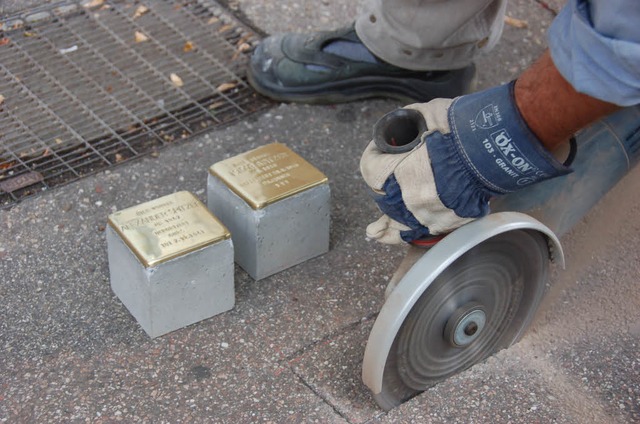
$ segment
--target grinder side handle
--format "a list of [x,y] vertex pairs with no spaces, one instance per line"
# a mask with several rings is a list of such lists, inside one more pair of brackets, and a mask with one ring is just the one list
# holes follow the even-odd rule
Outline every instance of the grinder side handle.
[[421,134],[427,131],[427,127],[426,122],[422,114],[416,110],[410,109],[397,109],[386,114],[374,125],[373,134],[373,138],[376,145],[382,152],[393,154],[408,152],[421,142]]

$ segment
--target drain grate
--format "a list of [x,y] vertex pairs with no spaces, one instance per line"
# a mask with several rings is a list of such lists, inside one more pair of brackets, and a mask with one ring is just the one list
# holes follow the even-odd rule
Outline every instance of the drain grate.
[[155,150],[169,143],[177,142],[205,129],[230,123],[269,105],[268,101],[258,96],[246,83],[244,72],[248,55],[259,38],[253,31],[212,0],[152,1],[145,2],[88,0],[61,2],[3,19],[0,28],[0,207],[8,207],[25,198]]

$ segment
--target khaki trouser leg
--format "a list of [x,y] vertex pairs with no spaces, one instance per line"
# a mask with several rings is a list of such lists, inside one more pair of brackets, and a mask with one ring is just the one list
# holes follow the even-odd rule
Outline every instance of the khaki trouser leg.
[[489,50],[497,43],[503,28],[503,20],[506,7],[506,0],[365,0],[362,11],[356,21],[356,31],[366,46],[377,56],[387,62],[403,68],[415,70],[444,70],[461,68],[469,65],[478,54]]

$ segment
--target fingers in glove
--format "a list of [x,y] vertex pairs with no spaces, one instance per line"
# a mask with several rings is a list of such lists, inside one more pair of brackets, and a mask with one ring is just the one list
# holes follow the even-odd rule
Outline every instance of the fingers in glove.
[[410,228],[392,219],[385,215],[382,215],[378,220],[368,225],[366,231],[367,237],[374,239],[379,242],[387,244],[402,244],[404,242],[401,236],[401,232],[410,231]]

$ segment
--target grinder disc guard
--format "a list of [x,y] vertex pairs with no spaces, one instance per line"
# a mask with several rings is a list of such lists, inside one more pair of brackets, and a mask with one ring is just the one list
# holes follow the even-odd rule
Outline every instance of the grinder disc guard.
[[382,383],[382,392],[373,395],[376,401],[383,409],[390,409],[452,375],[462,371],[516,342],[521,336],[533,318],[543,295],[549,269],[549,250],[544,236],[533,230],[515,230],[500,234],[486,240],[466,252],[444,270],[421,295],[405,319],[396,335],[386,360]]

